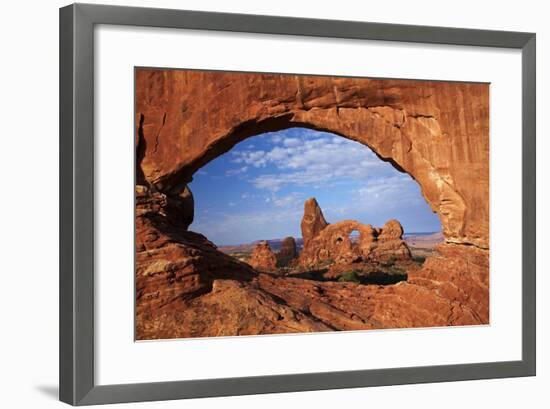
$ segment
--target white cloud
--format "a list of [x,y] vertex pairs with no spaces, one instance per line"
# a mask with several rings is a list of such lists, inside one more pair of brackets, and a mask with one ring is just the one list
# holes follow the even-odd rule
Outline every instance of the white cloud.
[[368,148],[362,144],[340,137],[311,131],[305,130],[300,134],[294,133],[292,137],[276,134],[270,137],[275,146],[269,150],[247,150],[235,152],[233,162],[241,163],[258,168],[264,168],[271,165],[278,171],[258,176],[251,180],[255,187],[272,191],[276,191],[287,185],[297,184],[302,186],[306,184],[324,185],[342,179],[364,180],[369,176],[390,174],[393,170],[391,165],[383,162]]
[[296,210],[301,208],[303,204],[304,200],[304,195],[297,192],[293,192],[289,194],[281,197],[274,196],[272,200],[274,205],[279,208],[292,209]]
[[297,138],[288,137],[283,140],[283,145],[287,147],[296,147],[301,145],[302,143],[301,139]]
[[266,152],[262,150],[249,150],[245,151],[237,151],[232,153],[235,157],[231,162],[238,163],[243,163],[257,168],[264,167],[268,162],[266,158]]
[[300,232],[299,228],[302,215],[301,209],[280,211],[282,210],[273,206],[266,209],[259,210],[254,212],[238,213],[220,213],[214,218],[207,219],[203,222],[194,223],[191,227],[192,231],[200,232],[217,244],[240,244],[254,241],[260,239],[266,239],[281,238],[289,235],[293,235],[299,238]]
[[425,201],[419,191],[420,187],[414,182],[410,176],[403,174],[397,174],[397,175],[366,179],[363,184],[355,188],[349,192],[349,196],[338,204],[334,204],[324,207],[323,210],[329,218],[341,219],[342,217],[351,218],[359,217],[365,223],[373,222],[372,218],[377,215],[384,214],[407,214],[407,209],[416,208],[426,205]]
[[281,161],[287,158],[289,154],[288,150],[277,146],[270,151],[266,154],[266,159],[273,162]]
[[236,169],[232,169],[228,170],[225,172],[226,176],[231,176],[244,173],[247,172],[248,168],[248,166],[243,166],[243,167]]
[[375,178],[367,180],[366,184],[357,190],[360,197],[367,199],[372,197],[381,198],[386,197],[391,198],[394,200],[404,199],[409,197],[415,185],[410,176],[403,174],[389,177]]
[[317,195],[327,220],[334,222],[349,218],[376,225],[381,225],[390,218],[402,216],[415,227],[418,223],[410,209],[416,209],[424,200],[419,193],[419,187],[410,176],[396,171],[391,164],[381,161],[368,147],[341,137],[304,129],[292,129],[292,131],[266,135],[266,140],[230,152],[229,160],[236,168],[225,172],[225,176],[236,175],[242,181],[246,181],[259,190],[242,185],[247,191],[240,191],[236,201],[233,196],[222,202],[227,204],[203,219],[198,218],[191,228],[204,234],[217,243],[242,243],[259,239],[282,237],[289,234],[300,235],[300,221],[303,214],[303,203],[307,195]]

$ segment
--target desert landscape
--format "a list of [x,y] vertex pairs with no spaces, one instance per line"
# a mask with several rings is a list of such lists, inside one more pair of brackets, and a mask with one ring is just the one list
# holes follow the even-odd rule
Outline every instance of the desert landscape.
[[[136,270],[136,340],[447,326],[489,324],[489,127],[488,84],[483,84],[202,71],[150,69],[136,69]],[[303,127],[360,143],[374,152],[373,157],[414,182],[427,209],[437,217],[440,230],[406,231],[398,216],[384,219],[352,218],[344,211],[327,217],[319,199],[294,192],[289,196],[299,208],[299,215],[289,211],[271,223],[296,233],[273,236],[252,223],[238,226],[226,245],[211,240],[217,230],[207,235],[193,229],[219,219],[198,204],[192,190],[209,163],[232,151],[237,144],[263,133]],[[280,180],[275,180],[265,205],[281,198]],[[369,167],[351,166],[355,180],[366,179]],[[297,152],[306,139],[288,138],[288,152]],[[237,208],[251,203],[253,195],[241,194],[242,204],[230,202],[222,206]],[[407,202],[408,197],[398,189],[394,200]],[[222,197],[222,188],[212,189],[212,197]],[[330,168],[316,167],[313,173],[330,172]],[[249,230],[255,234],[256,240],[245,241]],[[388,215],[394,204],[382,202]],[[246,168],[240,157],[233,157],[232,161]],[[336,187],[328,183],[325,187],[335,195]],[[282,142],[271,151],[281,153]],[[224,182],[227,192],[237,189]],[[363,202],[375,201],[374,193]]]

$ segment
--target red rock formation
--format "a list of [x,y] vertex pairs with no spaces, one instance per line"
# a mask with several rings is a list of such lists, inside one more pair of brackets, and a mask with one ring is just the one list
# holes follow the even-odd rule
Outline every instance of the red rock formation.
[[[489,131],[488,84],[478,84],[266,74],[230,73],[148,69],[137,69],[136,74],[136,181],[136,338],[143,339],[366,329],[489,324]],[[187,186],[196,170],[246,138],[263,132],[284,129],[293,126],[302,126],[332,132],[367,145],[383,160],[408,173],[420,184],[424,197],[440,218],[446,243],[438,247],[438,254],[427,259],[422,268],[407,269],[408,281],[386,286],[333,282],[324,282],[259,273],[248,265],[220,252],[204,236],[186,230],[193,219],[193,198]],[[399,241],[402,230],[392,222],[381,230],[349,221],[327,225],[317,204],[310,201],[305,212],[313,217],[303,227],[305,241],[330,241],[333,249],[340,233],[342,249],[333,253],[344,261],[375,254],[378,246],[381,258],[392,252],[406,253]],[[344,231],[357,229],[361,236],[355,248]],[[326,257],[320,244],[318,251],[303,257],[315,261]]]
[[250,266],[218,251],[215,246],[203,236],[193,232],[185,231],[180,218],[166,210],[170,202],[164,195],[143,186],[136,186],[136,312],[138,319],[146,313],[151,314],[176,301],[188,299],[211,291],[213,280],[227,278],[243,281],[249,281],[257,274]]
[[309,242],[309,241],[318,235],[320,231],[324,229],[328,224],[325,219],[321,209],[318,204],[315,198],[310,198],[305,201],[304,206],[304,214],[301,223],[301,227],[303,242],[305,247]]
[[[488,324],[489,320],[489,252],[485,250],[453,244],[439,244],[437,248],[437,255],[427,258],[422,269],[418,272],[409,275],[408,282],[414,285],[419,285],[434,291],[443,298],[451,300],[462,306],[467,306],[478,322]],[[452,314],[451,325],[462,325],[461,309]]]
[[178,194],[190,182],[195,171],[249,136],[295,126],[303,126],[332,132],[367,145],[382,159],[390,162],[397,168],[408,173],[418,182],[429,205],[439,215],[447,242],[472,244],[482,248],[489,247],[489,84],[330,77],[314,76],[150,69],[136,69],[136,116],[138,148],[138,175],[164,193]]
[[296,242],[294,237],[286,237],[282,242],[280,251],[277,254],[277,265],[281,267],[289,266],[294,262],[298,255],[296,247]]
[[[410,250],[402,238],[403,232],[401,224],[396,220],[389,220],[382,229],[374,228],[370,225],[365,225],[353,220],[347,220],[332,224],[328,224],[323,217],[321,223],[309,222],[316,219],[311,214],[322,214],[321,209],[315,199],[307,199],[304,214],[302,221],[302,231],[307,234],[308,240],[304,240],[304,247],[300,255],[300,265],[309,268],[317,268],[325,264],[347,264],[362,261],[383,261],[391,258],[396,259],[407,260],[411,258]],[[359,235],[357,240],[353,241],[350,236],[353,231],[357,231]],[[311,226],[318,227],[312,230]]]
[[235,280],[215,280],[211,291],[201,296],[186,300],[177,300],[153,313],[138,315],[137,326],[137,339],[165,339],[174,338],[226,336],[329,331],[333,329],[312,316],[289,306],[273,295],[259,287],[257,282],[252,283],[242,282]]
[[[300,265],[309,268],[318,268],[320,265],[333,263],[342,264],[349,263],[361,259],[362,255],[369,255],[375,238],[373,228],[369,225],[365,225],[353,220],[348,220],[328,225],[314,236],[309,238],[307,245],[304,239],[304,246],[300,254]],[[354,230],[358,231],[360,235],[357,243],[352,242],[350,235]]]
[[268,272],[276,270],[276,266],[277,262],[276,255],[272,251],[267,241],[262,241],[256,245],[252,253],[250,258],[249,263],[253,268],[260,271],[264,271]]
[[444,244],[438,247],[439,255],[427,259],[423,267],[408,270],[408,281],[386,286],[333,282],[323,282],[258,273],[246,264],[220,252],[202,235],[187,231],[165,215],[166,199],[162,194],[141,186],[136,189],[137,214],[136,223],[136,338],[140,339],[265,334],[299,332],[487,324],[489,320],[489,295],[488,252],[471,246]]
[[391,258],[400,259],[411,259],[411,253],[409,247],[403,239],[403,229],[399,221],[394,219],[387,222],[382,228],[376,239],[376,243],[370,255],[374,260],[386,260]]

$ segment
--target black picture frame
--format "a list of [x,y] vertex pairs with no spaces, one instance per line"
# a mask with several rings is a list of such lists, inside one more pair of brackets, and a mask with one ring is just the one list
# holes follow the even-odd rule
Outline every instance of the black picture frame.
[[[73,4],[60,9],[60,342],[60,400],[73,405],[82,405],[299,391],[527,376],[536,375],[536,310],[535,285],[536,211],[535,117],[536,91],[535,84],[536,38],[535,33],[480,30],[297,18],[81,4]],[[522,360],[514,361],[302,374],[242,377],[236,378],[110,385],[96,385],[94,381],[94,130],[94,27],[98,24],[124,25],[323,37],[508,48],[521,50],[522,56],[522,343]]]

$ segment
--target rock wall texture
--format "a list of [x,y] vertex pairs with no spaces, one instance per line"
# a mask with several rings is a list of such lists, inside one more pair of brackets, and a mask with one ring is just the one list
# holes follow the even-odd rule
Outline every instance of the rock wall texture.
[[[182,229],[182,216],[166,210],[169,205],[165,194],[148,187],[136,186],[136,338],[141,340],[189,337],[248,335],[303,332],[489,324],[489,263],[488,252],[473,246],[443,244],[439,246],[437,255],[428,258],[421,269],[408,270],[408,280],[394,285],[360,285],[351,283],[325,282],[265,274],[219,251],[205,236]],[[396,237],[398,229],[390,229],[392,237]]]
[[167,211],[168,202],[164,194],[142,186],[137,186],[136,191],[136,316],[141,317],[149,315],[176,301],[190,299],[211,291],[214,280],[228,278],[243,281],[248,281],[258,274],[251,267],[217,250],[216,246],[200,234],[188,231],[182,228],[181,219],[178,215]]
[[402,226],[399,221],[394,219],[385,223],[381,229],[375,228],[375,232],[378,233],[376,237],[376,245],[372,252],[372,258],[379,260],[385,260],[390,258],[405,259],[411,259],[411,253],[409,247],[403,239],[403,234],[404,232]]
[[305,248],[328,224],[318,203],[315,198],[308,198],[304,204],[304,214],[301,221],[301,228],[303,244]]
[[[487,84],[450,83],[265,74],[229,73],[148,69],[137,69],[136,78],[136,339],[146,339],[323,331],[489,324],[489,97]],[[188,185],[196,170],[250,136],[293,126],[302,126],[331,132],[362,143],[400,170],[408,173],[418,182],[429,205],[440,217],[446,242],[422,265],[407,269],[407,280],[391,285],[365,285],[328,281],[319,281],[265,273],[221,252],[203,235],[186,230],[193,220],[194,200]],[[318,262],[321,248],[333,248],[339,236],[351,252],[332,251],[345,262],[366,254],[382,258],[395,253],[407,256],[406,245],[402,244],[402,229],[397,221],[390,221],[380,229],[350,221],[328,224],[314,198],[305,203],[306,213],[301,226],[309,262]],[[271,269],[278,262],[271,250],[263,247],[256,253],[265,255]],[[356,248],[350,243],[348,230],[358,230],[362,236]]]
[[[186,188],[195,171],[245,138],[264,132],[299,126],[332,132],[367,145],[383,160],[391,162],[396,168],[408,173],[418,182],[429,205],[439,215],[447,243],[463,243],[487,250],[489,243],[489,84],[391,80],[291,75],[148,69],[137,69],[136,74],[137,174],[138,184],[149,184],[170,197],[187,197]],[[192,216],[190,200],[185,201],[187,221]]]
[[[411,253],[406,243],[402,238],[403,228],[397,220],[390,220],[381,228],[377,228],[370,225],[366,225],[354,220],[346,220],[331,224],[327,223],[317,202],[313,197],[305,201],[303,218],[301,223],[304,240],[304,246],[299,257],[299,264],[306,268],[317,268],[325,263],[348,264],[356,262],[379,261],[384,261],[391,258],[396,259],[407,260],[411,258]],[[355,231],[359,234],[357,240],[352,240],[351,234]]]
[[253,268],[259,271],[273,271],[276,269],[277,259],[275,254],[271,249],[267,241],[262,241],[255,246],[253,250],[250,258],[249,263]]

